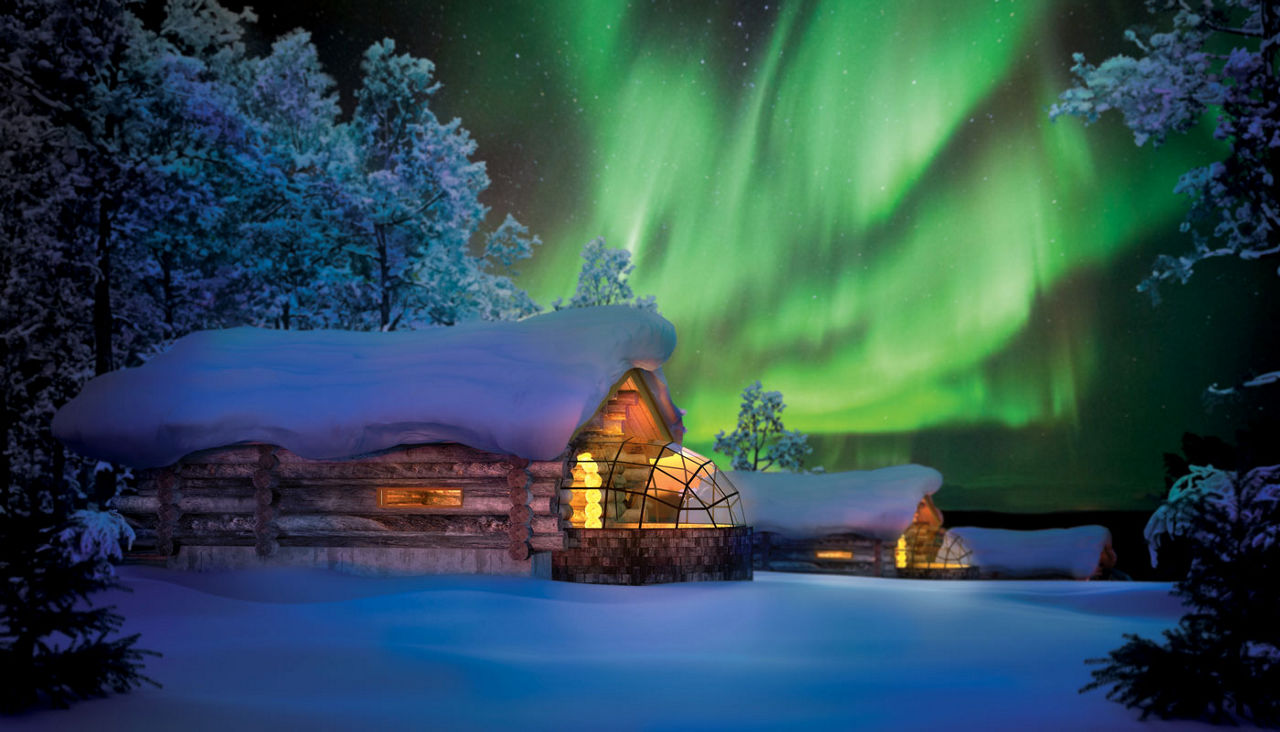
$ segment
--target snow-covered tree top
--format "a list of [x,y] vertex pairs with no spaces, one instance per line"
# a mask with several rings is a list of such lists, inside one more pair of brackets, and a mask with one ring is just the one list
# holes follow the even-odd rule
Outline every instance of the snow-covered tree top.
[[675,349],[675,326],[654,313],[623,306],[562,310],[514,322],[470,322],[451,327],[402,332],[290,331],[243,328],[193,333],[141,367],[116,371],[95,378],[54,416],[53,432],[71,448],[86,455],[141,468],[169,465],[191,452],[248,441],[277,444],[307,458],[341,459],[413,443],[458,442],[479,449],[546,461],[562,453],[576,429],[594,413],[611,388],[629,369],[639,368],[663,416],[676,436],[684,434],[679,412],[671,402],[660,367]]
[[750,471],[734,471],[729,473],[731,480],[738,489],[748,522],[758,531],[773,531],[795,538],[814,537],[835,533],[856,533],[887,540],[896,540],[908,527],[921,500],[937,491],[942,482],[942,475],[932,468],[911,464],[864,471],[813,474],[799,473],[765,473]]

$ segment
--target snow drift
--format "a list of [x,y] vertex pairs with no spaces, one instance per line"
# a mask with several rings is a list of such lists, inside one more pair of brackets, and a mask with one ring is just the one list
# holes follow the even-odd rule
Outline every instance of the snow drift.
[[856,533],[875,538],[895,540],[907,529],[921,500],[937,491],[942,482],[942,476],[936,469],[910,464],[873,470],[818,474],[735,471],[729,473],[730,479],[738,489],[748,522],[758,531],[776,532],[794,538],[818,537],[835,533]]
[[700,583],[639,587],[587,585],[505,577],[367,578],[313,569],[191,573],[127,565],[119,571],[132,592],[114,591],[101,596],[125,615],[124,633],[142,633],[139,645],[164,654],[147,660],[146,671],[164,686],[3,720],[9,732],[180,730],[380,730],[755,730],[782,729],[828,730],[1221,730],[1194,722],[1138,721],[1138,712],[1077,689],[1090,679],[1084,658],[1103,656],[1127,632],[1152,637],[1175,624],[1182,610],[1165,583],[935,582],[759,572],[754,582]]
[[967,527],[957,527],[948,530],[950,534],[962,540],[973,552],[971,562],[978,567],[983,577],[994,575],[1007,578],[1068,575],[1076,579],[1088,579],[1096,570],[1103,552],[1111,543],[1111,534],[1107,528],[1096,524],[1070,528],[1025,531]]
[[472,322],[451,327],[407,332],[287,331],[242,328],[192,333],[141,367],[116,371],[95,378],[53,418],[53,434],[81,454],[140,468],[167,465],[192,452],[247,441],[270,442],[312,459],[341,459],[412,443],[457,442],[479,449],[546,461],[561,454],[576,428],[589,419],[615,383],[631,368],[638,368],[677,438],[683,433],[679,413],[670,400],[660,367],[677,343],[674,325],[656,314],[622,306],[562,310],[514,322]]

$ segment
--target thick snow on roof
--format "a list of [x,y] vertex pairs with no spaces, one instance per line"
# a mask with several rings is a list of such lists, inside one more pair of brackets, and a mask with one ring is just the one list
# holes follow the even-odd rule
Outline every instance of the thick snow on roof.
[[888,540],[896,540],[910,524],[920,501],[940,488],[943,476],[934,469],[912,464],[873,470],[818,474],[730,472],[730,478],[739,491],[748,522],[758,531],[772,531],[794,538],[815,537],[835,533],[855,533]]
[[676,347],[675,327],[659,315],[623,306],[561,310],[515,322],[478,322],[411,332],[284,331],[247,328],[191,333],[141,367],[117,371],[95,378],[54,417],[53,433],[81,454],[138,467],[165,466],[194,451],[248,441],[276,444],[308,458],[345,458],[412,443],[457,442],[479,449],[545,460],[561,454],[576,429],[591,417],[611,388],[629,369],[638,368],[677,438],[683,432],[678,411],[671,403],[660,367]]
[[1023,531],[985,528],[961,527],[949,529],[949,533],[961,539],[972,551],[971,563],[978,566],[982,575],[998,574],[1002,577],[1029,577],[1067,574],[1077,579],[1087,579],[1096,571],[1104,548],[1111,544],[1111,535],[1107,528],[1096,524],[1070,528]]

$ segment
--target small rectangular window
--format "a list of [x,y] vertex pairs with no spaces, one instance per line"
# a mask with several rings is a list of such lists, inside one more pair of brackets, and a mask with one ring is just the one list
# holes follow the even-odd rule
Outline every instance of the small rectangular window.
[[823,550],[823,551],[816,551],[816,558],[823,559],[835,559],[848,560],[852,559],[852,552],[846,551]]
[[397,488],[378,488],[378,506],[385,508],[429,508],[458,507],[462,506],[462,489],[419,489]]

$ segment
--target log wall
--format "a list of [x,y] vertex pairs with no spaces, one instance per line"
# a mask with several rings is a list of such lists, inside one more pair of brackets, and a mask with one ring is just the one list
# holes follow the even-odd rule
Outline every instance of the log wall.
[[756,570],[829,573],[865,576],[898,577],[894,556],[895,543],[855,534],[837,534],[814,539],[792,539],[773,532],[758,532],[754,538],[754,566]]
[[[243,565],[246,552],[271,563],[357,563],[365,555],[387,571],[499,571],[503,573],[549,571],[549,559],[534,556],[565,547],[559,516],[559,483],[567,468],[565,460],[531,462],[454,444],[412,446],[347,461],[310,460],[271,445],[247,444],[194,453],[175,465],[144,474],[137,495],[118,497],[117,506],[174,566],[208,569]],[[378,488],[461,489],[462,506],[379,507]]]
[[567,529],[572,548],[552,553],[552,579],[584,583],[636,585],[695,581],[752,580],[752,527],[701,529]]

